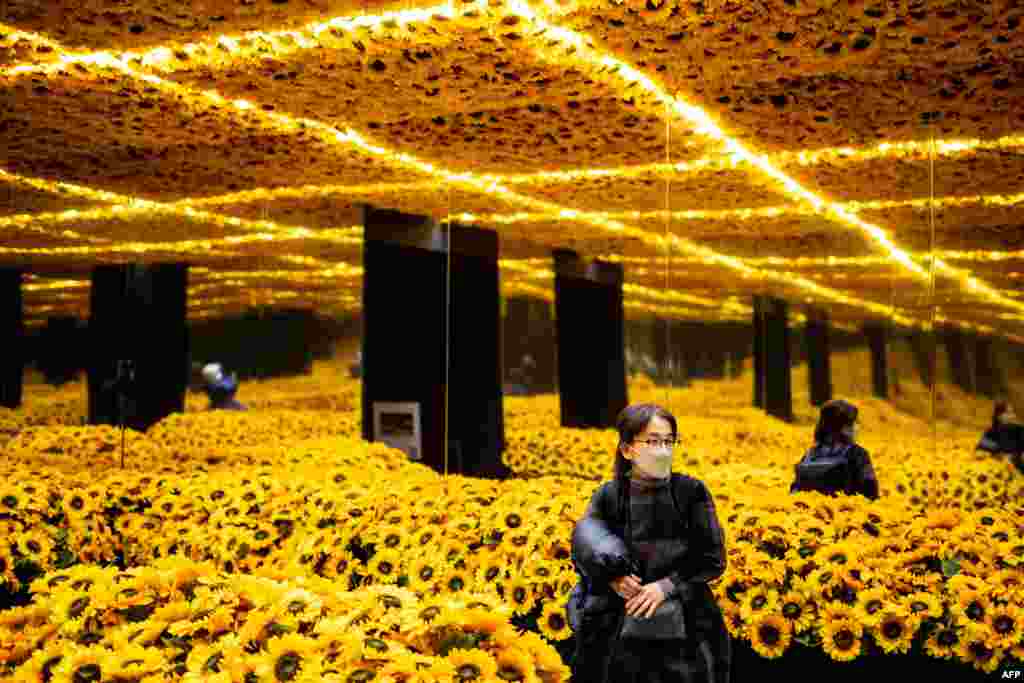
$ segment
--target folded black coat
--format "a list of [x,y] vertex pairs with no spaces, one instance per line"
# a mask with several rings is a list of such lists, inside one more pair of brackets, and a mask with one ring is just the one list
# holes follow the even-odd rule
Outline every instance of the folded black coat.
[[[599,516],[587,515],[578,522],[572,536],[572,560],[581,580],[571,595],[567,606],[569,619],[577,638],[576,657],[573,663],[573,680],[582,683],[616,683],[607,679],[611,656],[616,646],[625,611],[625,601],[609,586],[612,579],[631,573],[640,574],[637,563],[631,558],[624,540],[625,522],[617,512],[618,482],[612,481],[602,486],[595,495],[593,505],[602,511]],[[729,683],[731,674],[731,641],[720,610],[706,582],[686,583],[682,598],[684,606],[687,634],[692,634],[681,657],[691,656],[703,649],[709,661],[709,683]],[[675,497],[683,514],[707,505],[707,491],[697,480],[680,476],[675,483]],[[679,562],[686,565],[686,558],[680,557]]]

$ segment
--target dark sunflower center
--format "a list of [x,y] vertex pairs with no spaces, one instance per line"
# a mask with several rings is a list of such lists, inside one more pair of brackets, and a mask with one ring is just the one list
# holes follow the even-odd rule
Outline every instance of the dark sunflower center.
[[837,564],[846,564],[847,560],[846,556],[842,554],[836,554],[829,557],[830,561]]
[[421,580],[428,581],[432,578],[434,574],[434,570],[430,566],[421,568],[418,575]]
[[425,609],[420,612],[420,616],[424,621],[429,621],[436,617],[440,612],[440,607],[432,606]]
[[386,561],[384,561],[379,564],[379,571],[383,574],[391,574],[393,570],[393,565]]
[[366,646],[372,649],[382,652],[387,652],[387,644],[383,640],[376,638],[368,638],[365,642]]
[[294,679],[297,674],[302,659],[296,653],[290,652],[278,658],[275,664],[275,675],[278,681],[289,681]]
[[373,680],[375,677],[375,672],[365,669],[357,669],[348,676],[347,683],[366,683]]
[[968,607],[965,614],[971,619],[975,621],[979,621],[984,617],[985,611],[982,605],[976,602],[972,602]]
[[8,507],[13,508],[17,507],[18,501],[16,497],[12,495],[5,495],[0,501],[4,505]]
[[1013,632],[1015,624],[1014,620],[1010,617],[1005,615],[1001,615],[995,619],[993,623],[993,627],[996,632],[1003,635]]
[[937,636],[937,642],[944,647],[950,647],[956,645],[958,642],[958,638],[955,632],[950,630],[944,630]]
[[516,528],[520,527],[522,523],[522,518],[517,514],[513,513],[506,516],[505,521],[506,525],[510,528]]
[[74,619],[80,617],[88,606],[90,598],[86,597],[81,597],[72,602],[68,612],[69,618]]
[[389,595],[383,595],[380,599],[381,604],[390,609],[393,608],[401,608],[402,604],[399,599],[393,596]]
[[982,643],[975,642],[970,644],[969,649],[972,655],[976,660],[984,662],[991,658],[993,655],[993,651]]
[[476,665],[470,664],[462,664],[456,671],[456,675],[459,680],[466,681],[470,681],[478,679],[481,673],[480,669]]
[[903,634],[903,628],[902,624],[896,621],[888,621],[882,625],[882,631],[886,638],[891,639],[897,639]]
[[72,679],[73,683],[91,683],[101,681],[101,668],[96,664],[87,664],[77,668],[74,673]]
[[783,614],[787,619],[794,620],[799,618],[802,613],[802,609],[800,605],[796,603],[786,603],[783,608]]
[[513,599],[518,603],[524,602],[526,599],[526,590],[521,587],[517,587],[513,592]]
[[347,559],[342,559],[337,562],[336,567],[336,572],[339,574],[343,573],[347,570],[348,564]]
[[41,672],[44,683],[49,683],[52,678],[52,669],[60,663],[62,659],[62,656],[58,655],[47,660],[42,667]]
[[394,534],[390,534],[385,540],[385,545],[390,548],[397,547],[401,542],[401,538]]
[[219,652],[209,657],[202,667],[202,673],[220,673],[220,663],[223,658],[223,654]]
[[42,551],[42,546],[38,542],[34,540],[29,540],[26,545],[30,551],[34,553],[38,553]]
[[420,536],[420,544],[425,545],[429,544],[433,539],[433,532],[426,532]]
[[549,616],[548,620],[548,624],[550,628],[557,631],[562,629],[565,625],[565,621],[561,614],[554,613]]
[[767,597],[759,595],[754,597],[752,601],[752,607],[755,609],[762,609],[767,602]]
[[450,589],[457,591],[462,590],[464,586],[463,580],[459,577],[453,577],[448,583]]
[[914,601],[911,605],[912,611],[916,613],[921,612],[928,611],[929,605],[921,601]]
[[879,600],[871,600],[866,604],[865,611],[869,614],[874,614],[882,608],[882,602]]
[[289,603],[288,607],[288,611],[293,614],[297,614],[303,611],[306,607],[306,602],[299,600],[294,600]]
[[522,671],[509,667],[502,667],[497,673],[498,678],[504,681],[522,681],[525,677]]
[[848,630],[841,630],[833,636],[833,641],[836,647],[840,650],[849,650],[854,646],[855,640],[854,634]]
[[497,578],[501,570],[497,567],[490,567],[485,574],[485,579],[488,581],[492,581]]
[[775,626],[769,625],[762,625],[759,630],[759,635],[761,639],[766,645],[771,646],[777,645],[781,639],[781,635],[779,631]]

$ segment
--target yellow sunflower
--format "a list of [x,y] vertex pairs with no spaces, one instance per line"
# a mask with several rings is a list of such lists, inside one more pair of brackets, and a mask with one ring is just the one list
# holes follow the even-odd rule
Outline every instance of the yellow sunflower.
[[873,631],[879,645],[887,654],[898,653],[906,653],[909,649],[919,622],[908,614],[906,610],[890,605],[883,610],[877,626]]
[[986,616],[985,620],[991,630],[991,636],[988,643],[994,648],[1008,649],[1020,643],[1024,629],[1024,610],[1017,606],[1009,604],[992,608]]
[[533,607],[534,601],[534,597],[531,583],[522,576],[517,576],[504,584],[504,600],[512,607],[516,614],[522,615],[528,613]]
[[800,633],[811,627],[814,622],[814,613],[807,601],[798,593],[791,591],[779,597],[777,611],[788,622],[793,633]]
[[523,683],[542,683],[536,674],[532,656],[527,652],[515,647],[510,647],[501,650],[496,654],[497,668],[497,676],[499,680]]
[[83,647],[76,645],[72,645],[65,650],[64,655],[60,662],[52,669],[54,678],[61,681],[99,681],[104,678],[104,673],[101,669],[101,665],[108,653],[107,648],[100,646],[93,646]]
[[443,593],[450,595],[455,595],[472,589],[471,574],[467,571],[456,569],[452,569],[443,575],[438,582],[441,587]]
[[992,609],[991,602],[985,594],[979,591],[965,590],[958,593],[956,597],[956,603],[951,608],[955,614],[969,621],[977,623],[983,623],[987,615]]
[[959,629],[954,626],[941,625],[929,635],[924,647],[927,653],[935,658],[946,659],[952,659],[956,654],[960,640],[960,636]]
[[792,635],[789,621],[776,614],[763,612],[755,616],[748,628],[751,638],[751,642],[753,649],[765,658],[774,659],[782,656],[790,644]]
[[877,626],[880,620],[890,593],[885,589],[881,587],[876,587],[858,593],[856,607],[858,620],[866,626],[872,627]]
[[837,661],[851,661],[861,655],[862,645],[861,639],[862,633],[862,628],[860,624],[850,619],[843,619],[835,621],[826,621],[822,627],[822,647],[831,658]]
[[967,625],[958,647],[957,654],[962,660],[970,664],[976,669],[989,673],[993,672],[999,665],[1001,659],[997,650],[989,645],[993,635],[991,629],[985,624],[972,624]]
[[748,590],[741,606],[741,616],[750,624],[758,615],[769,613],[777,609],[778,595],[777,591],[763,584],[761,584]]
[[55,670],[66,655],[66,645],[62,641],[48,644],[34,652],[31,657],[17,668],[14,680],[19,681],[38,683],[45,681],[53,680]]
[[484,651],[476,649],[471,650],[453,649],[446,658],[455,670],[457,680],[466,682],[477,681],[493,681],[497,675],[498,669],[497,662],[493,656]]
[[921,620],[928,619],[937,619],[942,617],[944,609],[940,598],[934,594],[926,592],[918,592],[910,595],[906,600],[906,604],[909,608],[912,615]]
[[101,663],[104,680],[138,680],[146,676],[161,674],[164,664],[164,657],[162,652],[155,648],[149,648],[136,644],[122,650],[109,652]]
[[294,633],[290,633],[278,638],[272,638],[267,641],[267,649],[266,658],[275,679],[283,683],[295,679],[301,669],[312,662],[319,648],[319,644],[316,640]]
[[443,579],[446,571],[446,565],[438,555],[431,553],[420,556],[411,562],[407,574],[410,588],[417,591],[422,591],[431,586],[437,581]]
[[546,603],[538,620],[538,627],[542,635],[554,642],[562,641],[572,636],[572,632],[568,623],[568,618],[566,614],[564,605],[558,602],[553,601]]

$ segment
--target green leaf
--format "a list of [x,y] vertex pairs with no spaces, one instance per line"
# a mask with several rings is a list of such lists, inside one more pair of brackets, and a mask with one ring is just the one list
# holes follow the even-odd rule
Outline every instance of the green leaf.
[[960,569],[960,563],[955,559],[948,558],[942,560],[941,564],[943,576],[948,579],[958,574]]

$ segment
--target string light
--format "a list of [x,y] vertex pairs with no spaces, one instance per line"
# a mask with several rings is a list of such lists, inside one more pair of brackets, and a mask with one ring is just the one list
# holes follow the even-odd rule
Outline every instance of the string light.
[[[212,91],[196,91],[147,73],[142,74],[108,53],[75,58],[78,63],[87,63],[113,69],[175,95],[200,100],[229,111],[242,112],[275,128],[292,132],[298,129],[318,132],[328,144],[353,147],[372,157],[384,159],[396,166],[413,169],[430,176],[438,177],[455,186],[465,187],[540,211],[560,210],[564,217],[587,223],[613,234],[631,236],[657,247],[676,247],[682,252],[706,259],[707,263],[720,265],[738,271],[743,278],[770,279],[797,286],[829,300],[860,306],[870,311],[885,315],[893,314],[888,307],[847,296],[791,274],[771,273],[750,268],[738,259],[726,256],[673,235],[654,235],[588,212],[576,211],[567,212],[565,207],[512,192],[496,181],[467,172],[453,173],[405,153],[397,153],[370,142],[351,129],[341,130],[316,121],[295,118],[250,107],[244,99],[231,101]],[[606,55],[595,58],[577,33],[554,27],[539,19],[528,6],[517,0],[511,0],[513,12],[541,27],[541,33],[555,36],[557,42],[568,43],[576,49],[577,59],[607,67],[619,77],[627,78],[634,85],[640,85],[693,124],[697,132],[722,142],[733,159],[751,164],[781,184],[790,195],[869,234],[890,252],[891,256],[913,272],[923,275],[924,271],[892,243],[881,229],[866,222],[839,206],[825,202],[774,167],[764,158],[753,154],[722,132],[702,110],[665,94],[645,75],[621,61]],[[974,277],[964,281],[968,288],[998,300],[990,289]],[[1013,300],[1013,306],[1024,306]],[[953,270],[942,262],[944,269]]]

